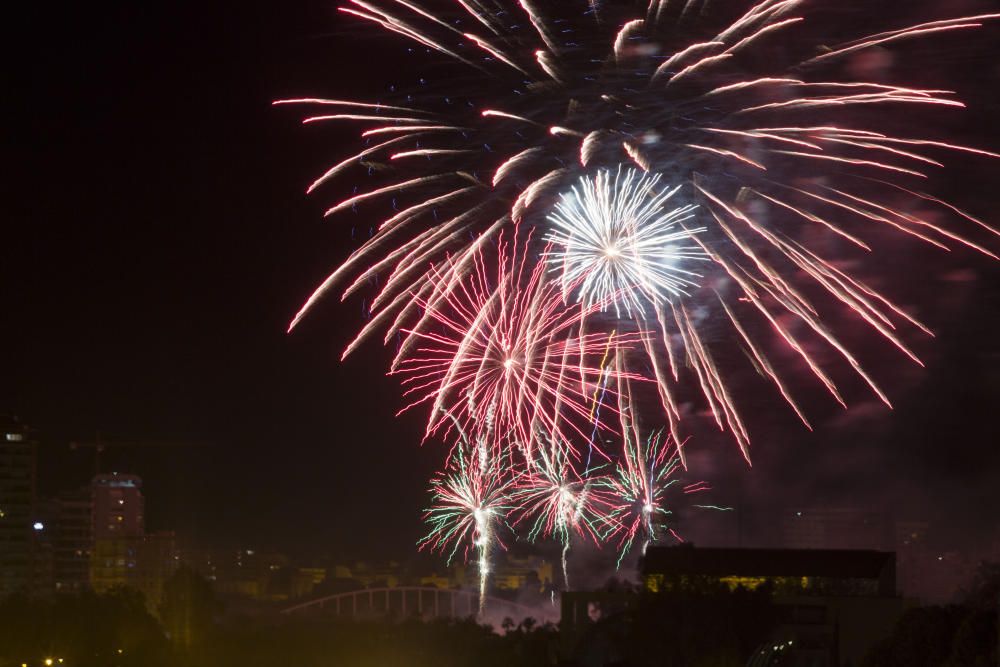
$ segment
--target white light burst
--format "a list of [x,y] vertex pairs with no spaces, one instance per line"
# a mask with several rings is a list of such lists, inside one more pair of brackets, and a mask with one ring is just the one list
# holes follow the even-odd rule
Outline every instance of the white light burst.
[[589,305],[603,304],[603,310],[613,305],[617,314],[644,311],[644,300],[660,303],[671,297],[686,295],[701,276],[688,268],[690,262],[709,259],[697,245],[684,243],[705,228],[686,229],[681,223],[692,218],[696,204],[667,209],[665,205],[681,187],[657,191],[660,174],[648,174],[631,168],[623,170],[620,165],[616,171],[601,169],[593,176],[581,177],[577,186],[562,195],[548,219],[555,227],[546,237],[556,248],[546,253],[546,261],[560,272],[564,292],[577,291],[577,300]]

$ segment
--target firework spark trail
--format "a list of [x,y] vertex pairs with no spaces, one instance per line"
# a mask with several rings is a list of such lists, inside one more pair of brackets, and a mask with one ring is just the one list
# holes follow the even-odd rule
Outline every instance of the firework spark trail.
[[[363,144],[346,152],[309,185],[309,192],[351,173],[370,173],[372,178],[326,212],[337,221],[350,211],[372,216],[373,234],[311,294],[291,323],[290,330],[333,289],[344,287],[342,298],[363,292],[369,320],[345,348],[345,357],[375,333],[398,345],[390,370],[404,382],[408,406],[430,405],[426,434],[453,441],[455,454],[435,482],[430,533],[420,546],[478,556],[482,601],[498,522],[508,514],[537,537],[555,537],[563,546],[563,571],[572,533],[594,538],[596,525],[618,540],[619,560],[641,539],[643,546],[675,530],[665,525],[665,496],[686,463],[683,446],[694,414],[705,414],[733,438],[749,462],[750,435],[737,407],[743,397],[729,385],[726,347],[737,348],[808,428],[811,421],[791,390],[786,366],[801,368],[846,409],[834,365],[846,365],[890,408],[888,394],[826,321],[827,313],[844,313],[913,363],[921,363],[908,340],[914,330],[933,335],[915,316],[847,267],[877,264],[890,236],[945,251],[958,246],[996,260],[998,229],[952,203],[922,191],[953,157],[995,160],[999,153],[930,136],[890,134],[887,109],[957,114],[965,106],[952,90],[849,79],[835,66],[868,48],[966,33],[1000,14],[981,14],[892,27],[842,43],[799,49],[815,4],[798,0],[759,0],[728,25],[715,24],[711,2],[652,0],[635,15],[594,0],[455,0],[428,7],[419,0],[350,0],[341,12],[405,38],[436,58],[451,58],[475,72],[438,100],[425,93],[381,102],[304,97],[276,102],[313,108],[306,123],[357,122]],[[793,352],[793,363],[772,364],[770,340]],[[647,395],[663,408],[658,415],[635,413]],[[671,434],[639,437],[648,423]],[[682,488],[685,494],[705,490],[697,483]]]
[[495,272],[481,252],[475,258],[473,268],[437,306],[422,305],[438,327],[407,331],[421,340],[400,362],[394,373],[400,375],[410,401],[403,411],[428,402],[432,405],[426,432],[427,437],[448,426],[453,418],[465,428],[491,421],[490,431],[495,434],[510,434],[530,455],[536,427],[566,441],[576,435],[585,437],[593,416],[587,387],[597,387],[606,370],[590,360],[601,357],[609,347],[629,348],[641,341],[642,333],[610,334],[600,331],[580,335],[578,328],[582,320],[605,306],[601,301],[584,308],[564,309],[559,284],[544,281],[545,264],[529,262],[525,248],[531,240],[521,241],[514,237],[510,242],[502,238],[496,249],[498,256]]
[[[633,406],[634,399],[629,380],[619,376],[619,400],[623,450],[611,473],[601,476],[597,482],[606,510],[601,516],[603,523],[603,539],[616,539],[619,552],[617,563],[618,567],[637,539],[641,537],[643,555],[650,543],[656,542],[662,529],[666,528],[679,541],[683,541],[674,530],[666,525],[672,512],[666,505],[666,497],[674,485],[680,483],[678,472],[684,468],[680,445],[669,436],[664,437],[662,430],[654,432],[643,439]],[[685,484],[683,488],[684,495],[710,490],[710,485],[704,481]]]
[[496,534],[496,528],[510,508],[508,503],[512,480],[493,458],[489,446],[478,436],[476,442],[470,442],[463,434],[447,469],[432,481],[432,503],[425,513],[424,519],[431,527],[430,531],[418,544],[420,549],[427,548],[447,554],[448,563],[461,551],[464,560],[468,560],[469,550],[474,548],[479,576],[479,595],[480,613],[484,610],[492,549],[496,546],[506,548]]
[[615,467],[614,473],[603,477],[601,482],[612,505],[605,518],[604,538],[616,540],[619,553],[617,562],[619,566],[636,541],[641,539],[643,555],[648,545],[658,541],[660,534],[672,512],[666,505],[666,498],[672,487],[681,481],[677,474],[682,468],[680,458],[672,441],[658,432],[648,436],[644,441],[636,441],[634,437],[625,438],[623,455]]
[[562,546],[561,558],[565,589],[569,590],[568,555],[573,534],[598,543],[601,535],[601,527],[607,523],[605,508],[607,504],[602,491],[602,477],[589,470],[583,477],[574,469],[571,458],[571,446],[558,438],[545,436],[533,450],[534,457],[527,462],[523,471],[516,479],[511,497],[511,516],[513,528],[522,523],[530,524],[528,538],[534,541],[540,538],[555,538]]

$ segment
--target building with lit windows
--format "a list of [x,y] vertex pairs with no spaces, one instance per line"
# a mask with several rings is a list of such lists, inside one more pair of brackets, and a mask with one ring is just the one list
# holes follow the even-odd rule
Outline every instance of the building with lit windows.
[[517,557],[508,553],[497,560],[495,571],[492,573],[493,585],[498,590],[516,591],[528,588],[536,591],[540,591],[551,586],[553,582],[553,567],[551,563],[541,559],[529,557]]
[[31,590],[34,576],[34,532],[44,526],[35,520],[36,446],[28,428],[14,417],[0,417],[0,597],[13,592]]
[[89,588],[89,578],[90,560],[93,542],[93,526],[91,490],[85,487],[74,491],[64,491],[46,503],[49,510],[48,530],[51,549],[52,573],[52,584],[55,592],[74,592]]
[[177,567],[178,559],[175,536],[172,532],[146,533],[144,519],[144,501],[141,478],[135,475],[110,473],[94,476],[91,486],[93,538],[89,574],[90,585],[96,592],[103,592],[118,586],[127,586],[142,592],[150,609],[155,611],[160,599],[163,584]]
[[749,590],[769,581],[778,593],[850,595],[864,597],[896,597],[895,553],[861,550],[702,548],[685,545],[670,547],[650,547],[642,563],[642,574],[645,587],[653,592],[670,590],[671,582],[697,577],[723,583],[734,589],[739,586]]
[[90,561],[90,584],[95,591],[102,592],[114,587],[128,584],[137,564],[138,555],[137,544],[144,534],[144,501],[141,490],[142,482],[138,476],[110,473],[95,475],[91,484],[93,542]]
[[91,489],[93,508],[93,536],[95,540],[102,540],[126,537],[136,537],[144,535],[144,502],[141,478],[135,475],[114,473],[96,475],[92,480]]
[[564,656],[570,654],[603,630],[597,621],[614,617],[628,619],[628,614],[642,613],[641,596],[670,596],[674,591],[717,590],[720,584],[732,590],[739,588],[753,590],[766,585],[772,590],[771,600],[777,620],[772,640],[789,647],[789,664],[840,667],[855,665],[875,642],[888,636],[904,608],[904,599],[897,594],[895,553],[863,550],[700,548],[687,544],[669,547],[650,546],[641,564],[642,592],[575,592],[563,594],[560,630]]

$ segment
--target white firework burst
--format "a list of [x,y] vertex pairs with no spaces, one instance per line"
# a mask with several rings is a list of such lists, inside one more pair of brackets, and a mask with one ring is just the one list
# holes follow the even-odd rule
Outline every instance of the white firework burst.
[[604,310],[613,306],[618,315],[644,312],[644,302],[661,303],[672,297],[687,295],[689,290],[697,287],[700,274],[692,270],[692,263],[708,259],[699,246],[687,242],[705,228],[689,228],[681,224],[693,218],[696,205],[685,205],[671,208],[666,205],[681,187],[658,190],[659,174],[649,174],[630,168],[623,170],[620,165],[616,171],[601,169],[593,176],[583,176],[570,191],[562,194],[548,220],[554,226],[546,238],[555,248],[546,253],[546,261],[559,273],[565,293],[576,291],[576,298],[589,306],[602,303]]

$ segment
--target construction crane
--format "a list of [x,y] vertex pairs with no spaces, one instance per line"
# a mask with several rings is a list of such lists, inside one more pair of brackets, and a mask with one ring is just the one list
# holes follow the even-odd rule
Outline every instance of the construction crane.
[[88,442],[70,441],[69,449],[75,451],[87,448],[94,448],[94,472],[95,476],[101,473],[101,455],[107,448],[153,448],[165,447],[170,448],[193,447],[205,447],[211,444],[203,441],[187,440],[179,441],[145,440],[137,441],[105,440],[98,431],[93,441]]

